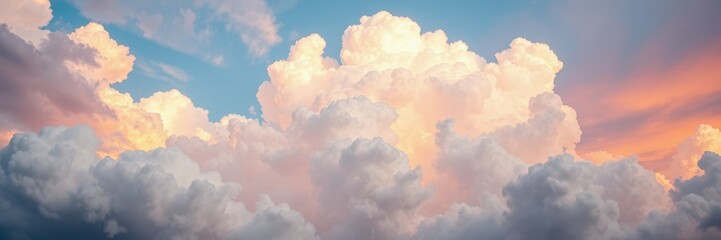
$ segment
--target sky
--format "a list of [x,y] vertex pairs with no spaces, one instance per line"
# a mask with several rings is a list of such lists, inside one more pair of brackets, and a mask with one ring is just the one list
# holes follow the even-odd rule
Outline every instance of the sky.
[[412,1],[194,0],[190,1],[48,0],[0,0],[0,67],[0,211],[0,235],[2,239],[91,238],[140,239],[494,239],[711,239],[721,237],[721,178],[721,90],[721,15],[718,1],[460,1],[454,2]]

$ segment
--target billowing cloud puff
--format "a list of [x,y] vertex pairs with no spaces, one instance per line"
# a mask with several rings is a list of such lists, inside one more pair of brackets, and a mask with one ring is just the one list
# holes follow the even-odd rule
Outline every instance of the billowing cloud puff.
[[44,128],[39,134],[30,133],[18,134],[1,153],[0,186],[3,194],[0,200],[4,214],[0,219],[6,238],[28,237],[35,239],[50,239],[58,236],[79,237],[134,239],[226,239],[232,236],[263,236],[268,239],[286,239],[290,236],[299,239],[315,239],[315,229],[296,212],[283,205],[276,205],[266,197],[259,201],[255,212],[247,211],[243,204],[233,200],[240,190],[238,184],[222,182],[216,172],[202,172],[197,164],[176,149],[159,149],[148,152],[126,152],[118,159],[97,159],[95,153],[99,143],[88,127],[67,128]]
[[[253,202],[259,194],[264,193],[280,200],[287,201],[293,207],[306,214],[312,214],[320,206],[311,193],[320,183],[313,183],[309,174],[312,168],[311,159],[320,152],[328,152],[327,147],[361,138],[371,139],[375,138],[382,139],[385,145],[398,139],[389,128],[397,116],[394,110],[385,104],[372,102],[361,96],[335,102],[317,113],[304,109],[297,109],[289,128],[285,131],[261,123],[257,121],[238,117],[229,117],[217,124],[210,141],[204,141],[198,137],[178,136],[169,138],[168,146],[176,147],[187,153],[204,168],[220,172],[224,178],[238,182],[246,187],[240,197],[245,202]],[[406,160],[400,162],[408,164]]]
[[86,78],[90,83],[99,88],[103,88],[107,87],[111,84],[123,81],[132,70],[135,57],[129,53],[129,48],[121,45],[111,38],[109,34],[102,25],[92,22],[79,28],[69,35],[69,38],[79,44],[88,46],[97,51],[94,58],[96,64],[90,66],[86,64],[78,64],[73,62],[69,62],[69,68],[78,72]]
[[711,152],[706,152],[698,162],[698,167],[703,170],[703,174],[684,181],[678,180],[674,183],[675,189],[669,193],[676,207],[674,211],[665,214],[656,212],[649,215],[649,220],[640,227],[637,234],[645,239],[677,239],[681,238],[694,239],[716,239],[721,237],[721,196],[719,186],[721,186],[721,158],[718,154]]
[[632,159],[607,162],[601,165],[575,161],[571,155],[561,155],[550,158],[547,162],[532,166],[525,172],[504,185],[502,197],[505,203],[499,201],[496,196],[484,197],[476,207],[462,203],[453,205],[447,213],[426,220],[419,228],[415,238],[420,239],[634,239],[639,237],[637,226],[647,226],[646,217],[668,210],[668,198],[664,190],[655,180],[653,172],[645,169]]
[[712,151],[721,152],[721,131],[708,125],[703,124],[699,125],[694,135],[688,138],[678,145],[676,154],[672,156],[671,164],[665,173],[672,179],[679,177],[686,179],[701,174],[701,169],[697,166],[697,162],[705,151]]
[[190,99],[174,89],[167,92],[156,92],[150,97],[141,99],[138,105],[140,108],[150,113],[158,113],[163,121],[163,127],[170,135],[179,135],[198,136],[207,140],[209,134],[205,131],[211,128],[208,118],[208,110],[195,107]]
[[721,179],[719,179],[719,173],[721,173],[721,158],[718,154],[711,152],[705,152],[703,156],[698,162],[698,166],[704,171],[703,175],[694,177],[685,181],[676,182],[676,190],[671,191],[671,195],[674,201],[684,203],[684,207],[680,209],[686,212],[700,223],[699,227],[703,230],[714,228],[718,231],[721,231]]
[[[71,61],[95,66],[94,53],[92,49],[76,44],[66,36],[60,33],[49,34],[48,39],[42,43],[36,48],[8,30],[8,25],[2,24],[0,28],[0,72],[1,76],[0,87],[0,131],[32,129],[37,129],[48,124],[57,124],[65,120],[95,114],[108,114],[109,112],[86,79],[72,72],[63,66],[63,62]],[[44,119],[38,116],[46,116]]]
[[53,33],[36,48],[4,29],[0,38],[3,42],[2,47],[7,49],[3,55],[6,63],[2,65],[3,91],[7,91],[2,109],[0,131],[11,132],[26,130],[38,130],[45,125],[66,124],[90,124],[102,137],[102,152],[114,155],[129,149],[148,149],[161,146],[164,141],[164,135],[159,117],[145,112],[135,106],[131,97],[110,87],[109,84],[124,80],[132,68],[134,57],[128,53],[128,48],[117,44],[99,24],[91,23],[70,34]]
[[[271,80],[260,85],[258,96],[265,120],[278,124],[282,128],[287,128],[296,109],[301,108],[318,111],[336,100],[362,95],[373,101],[381,101],[396,109],[398,116],[391,128],[398,137],[397,147],[408,154],[412,165],[420,165],[427,169],[434,168],[436,123],[452,117],[460,134],[483,135],[497,139],[499,144],[513,156],[527,162],[541,162],[548,155],[561,153],[566,149],[572,151],[581,133],[575,118],[575,111],[562,103],[559,97],[553,93],[553,79],[563,65],[548,46],[520,38],[513,41],[510,48],[497,54],[498,63],[487,63],[460,41],[449,43],[443,31],[421,33],[419,25],[407,18],[394,16],[386,12],[379,13],[361,18],[360,24],[347,28],[343,36],[343,47],[341,51],[341,64],[330,58],[322,57],[325,41],[316,34],[296,41],[287,60],[275,62],[268,69]],[[536,140],[548,143],[538,147]]]
[[33,0],[25,1],[3,0],[0,3],[3,7],[0,10],[0,23],[4,23],[8,25],[11,32],[23,39],[37,46],[44,40],[46,39],[49,32],[48,30],[42,30],[39,28],[46,26],[52,18],[52,13],[49,0]]
[[[58,32],[50,33],[48,39],[42,42],[36,47],[23,41],[4,27],[1,37],[3,49],[7,49],[3,55],[4,63],[1,68],[3,79],[2,84],[4,102],[0,116],[0,131],[9,136],[18,131],[29,130],[37,131],[45,125],[68,124],[88,124],[101,138],[100,152],[104,155],[117,156],[122,152],[128,150],[148,150],[163,146],[168,135],[176,135],[199,136],[206,140],[215,126],[207,120],[207,110],[195,108],[190,100],[176,90],[156,94],[138,103],[128,94],[119,92],[109,85],[125,80],[132,70],[135,59],[129,52],[129,48],[118,44],[100,24],[90,23],[67,35]],[[10,137],[2,136],[0,143],[6,144]]]
[[393,239],[413,232],[414,226],[420,219],[417,209],[432,193],[420,185],[421,173],[420,168],[411,170],[405,155],[379,138],[371,140],[361,138],[352,142],[342,141],[329,145],[314,157],[310,167],[311,177],[318,190],[318,200],[322,207],[319,211],[320,217],[319,224],[332,226],[325,236],[331,239]]
[[[586,239],[592,236],[605,239],[617,237],[621,228],[616,221],[620,215],[617,203],[609,199],[600,197],[604,187],[594,184],[595,172],[591,165],[580,163],[574,163],[570,156],[565,155],[551,159],[544,164],[531,167],[527,174],[512,182],[504,188],[509,210],[507,217],[510,238],[527,239],[535,238],[550,239]],[[574,227],[562,227],[570,225]]]
[[527,164],[509,154],[498,142],[495,138],[488,137],[472,138],[458,135],[453,129],[453,121],[447,120],[438,124],[438,131],[436,135],[436,140],[439,150],[436,164],[444,179],[445,186],[440,187],[438,197],[447,197],[455,195],[466,202],[476,202],[477,198],[490,194],[500,196],[504,185],[526,170]]

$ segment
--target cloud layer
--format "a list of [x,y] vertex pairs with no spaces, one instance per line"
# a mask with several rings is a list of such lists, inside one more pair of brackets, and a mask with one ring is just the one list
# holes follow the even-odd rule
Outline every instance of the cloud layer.
[[[718,151],[718,130],[706,125],[681,145],[673,160],[678,168],[660,175],[639,165],[635,158],[601,159],[594,164],[574,155],[581,133],[575,112],[554,91],[554,78],[563,65],[548,45],[517,38],[490,63],[473,52],[462,41],[450,42],[442,30],[423,33],[412,19],[379,12],[346,29],[339,60],[324,56],[325,40],[315,33],[297,41],[286,58],[268,66],[269,80],[260,85],[257,96],[261,106],[262,120],[231,114],[216,122],[209,121],[207,110],[194,106],[192,100],[177,90],[164,91],[139,100],[110,86],[125,79],[136,61],[127,48],[114,41],[100,23],[91,23],[68,34],[53,32],[36,44],[30,35],[18,34],[18,23],[8,21],[0,31],[2,89],[18,89],[1,95],[0,129],[6,137],[0,158],[0,237],[10,239],[45,239],[57,237],[135,239],[602,239],[721,238],[721,196],[718,188],[721,184],[721,157],[705,150]],[[97,14],[100,21],[121,24],[146,24],[136,2],[112,14],[100,14],[116,1],[76,2]],[[234,16],[234,9],[256,4],[250,1],[237,5],[222,2],[198,3],[243,22],[263,17]],[[261,29],[237,31],[255,36]],[[273,21],[256,23],[271,28]]]

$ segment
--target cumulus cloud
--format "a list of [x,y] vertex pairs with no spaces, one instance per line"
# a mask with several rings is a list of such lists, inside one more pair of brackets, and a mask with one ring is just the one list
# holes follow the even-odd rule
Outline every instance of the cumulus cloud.
[[655,180],[653,172],[645,169],[633,159],[606,162],[600,165],[574,160],[572,156],[567,154],[549,158],[546,162],[532,166],[524,173],[503,185],[502,203],[496,196],[486,197],[475,207],[464,203],[453,205],[448,212],[432,218],[428,218],[421,224],[415,237],[419,239],[633,239],[639,238],[637,226],[647,226],[647,216],[667,212],[669,198],[664,190]]
[[[60,121],[74,116],[108,112],[101,100],[94,92],[93,86],[82,76],[78,76],[61,64],[71,61],[89,65],[98,65],[94,58],[94,51],[87,47],[76,44],[63,34],[57,33],[49,34],[48,38],[36,48],[8,30],[8,25],[2,24],[0,28],[0,72],[2,80],[0,84],[0,112],[0,130],[19,129],[37,129],[48,124],[56,124]],[[41,118],[37,116],[51,116],[51,118]]]
[[[135,60],[128,47],[118,44],[100,24],[92,22],[68,34],[57,32],[50,33],[47,38],[36,47],[26,42],[8,30],[7,24],[3,27],[1,36],[4,63],[0,68],[2,72],[3,100],[0,117],[0,130],[3,134],[1,145],[6,144],[13,132],[29,130],[38,131],[42,126],[62,124],[88,124],[101,138],[100,154],[116,156],[127,150],[148,150],[164,146],[167,136],[182,134],[202,137],[206,140],[213,125],[207,121],[207,111],[194,107],[190,99],[176,91],[155,94],[139,103],[128,94],[114,89],[111,85],[125,80],[133,68]],[[187,77],[181,72],[174,72],[175,78]],[[197,118],[198,121],[182,122]],[[173,71],[173,67],[167,67],[167,71]]]
[[319,211],[321,225],[332,225],[325,236],[331,239],[395,239],[413,232],[414,224],[420,220],[420,216],[416,210],[432,193],[420,185],[421,173],[420,168],[410,169],[405,155],[379,138],[370,140],[361,138],[352,142],[344,141],[329,145],[312,159],[311,176],[318,190],[318,200],[322,207]]
[[[508,182],[521,174],[528,167],[526,163],[508,153],[498,142],[495,138],[489,137],[470,138],[465,136],[461,136],[453,130],[454,124],[452,120],[447,120],[438,124],[438,131],[436,135],[436,140],[439,150],[436,164],[444,179],[445,186],[439,186],[438,198],[448,198],[444,201],[454,201],[462,200],[469,203],[475,203],[478,198],[482,198],[489,194],[500,196],[504,185]],[[458,197],[449,197],[454,195]]]
[[[290,236],[299,239],[315,239],[315,229],[296,212],[283,205],[276,205],[266,197],[259,202],[256,212],[249,212],[243,204],[233,200],[240,190],[238,184],[222,182],[216,172],[202,172],[196,163],[176,149],[159,149],[148,152],[137,151],[124,153],[119,159],[97,159],[95,153],[99,143],[88,127],[57,127],[43,129],[39,134],[27,133],[16,135],[7,147],[2,150],[0,184],[3,194],[0,198],[4,214],[0,218],[6,238],[26,237],[36,239],[51,239],[60,236],[132,239],[226,239],[232,236],[264,236],[270,239],[286,239]],[[43,231],[33,230],[43,226]]]
[[4,132],[14,132],[26,130],[36,131],[46,125],[69,124],[89,124],[102,136],[103,144],[101,148],[103,152],[114,155],[129,149],[148,149],[160,146],[165,140],[159,117],[143,111],[135,106],[131,97],[114,89],[110,85],[124,80],[132,69],[135,57],[129,54],[129,48],[117,44],[99,24],[91,23],[68,34],[53,32],[36,48],[3,28],[1,37],[4,49],[2,71],[3,99],[0,130]]
[[[287,59],[271,64],[268,69],[270,80],[261,85],[257,94],[264,119],[277,124],[282,128],[287,128],[296,109],[301,108],[317,111],[336,100],[362,95],[373,101],[381,101],[396,109],[398,116],[391,128],[398,137],[397,147],[409,155],[412,165],[419,165],[432,170],[437,149],[434,138],[436,122],[453,117],[458,133],[475,136],[480,135],[496,138],[502,147],[513,156],[527,162],[540,162],[548,155],[561,153],[566,149],[572,151],[581,133],[575,118],[575,111],[562,103],[559,97],[553,93],[553,79],[563,65],[547,45],[518,38],[511,43],[510,48],[497,54],[498,63],[489,63],[474,53],[461,41],[449,43],[443,30],[421,33],[419,25],[407,18],[394,16],[387,12],[380,12],[374,15],[362,17],[359,24],[347,28],[344,34],[340,62],[323,56],[325,41],[319,36],[314,34],[296,41]],[[527,138],[550,143],[539,147]],[[435,174],[428,174],[429,180],[435,178]]]
[[[95,21],[114,24],[138,30],[147,38],[182,52],[199,54],[200,46],[208,46],[215,34],[225,29],[235,34],[249,48],[249,52],[255,56],[265,55],[269,48],[279,43],[282,39],[278,34],[278,26],[273,13],[264,0],[224,1],[141,1],[124,1],[108,0],[96,1],[74,0],[72,1],[84,15]],[[217,28],[212,24],[217,22],[225,28]],[[212,62],[217,62],[215,57]]]
[[[4,61],[1,84],[19,89],[1,97],[26,102],[4,101],[0,108],[2,136],[14,136],[0,154],[0,235],[9,239],[68,237],[134,239],[533,239],[604,239],[713,238],[719,236],[720,201],[717,187],[721,158],[712,153],[700,154],[713,146],[718,131],[706,125],[680,147],[676,161],[695,172],[675,181],[670,194],[657,181],[657,175],[631,159],[599,153],[601,161],[590,163],[573,156],[581,134],[575,112],[554,91],[554,78],[564,65],[547,45],[517,37],[489,63],[460,42],[450,42],[442,30],[422,33],[420,26],[411,19],[380,11],[345,29],[339,60],[324,56],[325,40],[315,33],[300,39],[291,47],[288,57],[268,66],[269,79],[260,86],[257,95],[262,111],[262,120],[229,114],[216,123],[209,120],[207,112],[178,90],[161,91],[137,100],[110,85],[125,80],[136,63],[128,48],[115,42],[101,24],[91,23],[69,34],[52,33],[37,47],[23,40],[8,27],[0,29]],[[194,8],[180,9],[179,15],[147,14],[166,3],[76,1],[85,14],[105,22],[138,27],[151,36],[161,36],[165,25],[178,22],[190,34],[202,33]],[[261,37],[246,43],[272,37],[263,29],[275,27],[272,16],[243,15],[256,7],[264,8],[264,2],[196,2],[202,6],[241,24],[238,33]],[[40,127],[59,124],[87,124],[83,127]],[[57,119],[32,121],[41,115]],[[50,103],[41,107],[37,99]]]
[[41,28],[47,25],[52,18],[52,12],[49,0],[16,1],[10,0],[2,0],[0,3],[3,7],[0,11],[0,23],[4,23],[8,25],[11,32],[23,39],[37,46],[44,40],[48,38],[49,30],[42,30]]
[[96,51],[94,58],[96,65],[78,64],[70,62],[68,67],[84,76],[93,84],[100,88],[123,81],[132,70],[135,57],[129,53],[129,48],[118,44],[109,34],[102,25],[92,22],[77,29],[69,35],[70,39],[79,44],[87,46]]
[[718,176],[721,171],[721,158],[718,154],[711,152],[706,152],[698,162],[698,167],[703,170],[703,174],[686,180],[677,180],[674,184],[676,189],[671,191],[670,194],[676,208],[667,214],[655,212],[649,215],[649,220],[640,227],[637,233],[642,239],[677,239],[681,238],[694,239],[713,239],[721,237],[721,225],[719,219],[719,213],[721,209],[721,195],[719,195],[719,187],[721,183]]
[[679,177],[686,179],[701,174],[701,169],[697,166],[697,162],[705,151],[710,151],[721,152],[721,131],[709,125],[701,124],[693,135],[682,142],[677,146],[677,152],[672,157],[671,163],[667,171],[664,172],[672,179]]

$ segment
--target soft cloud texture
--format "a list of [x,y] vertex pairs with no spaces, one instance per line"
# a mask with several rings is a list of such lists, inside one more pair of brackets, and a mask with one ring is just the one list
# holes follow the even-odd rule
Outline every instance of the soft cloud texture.
[[[482,134],[499,138],[501,145],[517,157],[529,162],[540,162],[548,155],[560,153],[567,149],[572,150],[581,137],[574,110],[562,104],[560,98],[553,93],[553,78],[563,65],[548,46],[519,38],[512,42],[510,48],[497,54],[498,63],[488,63],[473,52],[462,42],[448,43],[444,31],[421,33],[419,25],[407,18],[393,16],[385,11],[371,16],[362,17],[360,24],[347,28],[343,36],[343,47],[341,51],[341,65],[333,59],[322,56],[325,41],[315,34],[298,40],[292,48],[287,60],[275,62],[268,69],[271,80],[260,85],[258,96],[264,119],[278,124],[286,129],[296,108],[302,107],[317,111],[335,100],[362,95],[374,101],[382,101],[395,108],[399,115],[392,128],[399,138],[398,147],[409,155],[412,165],[420,165],[427,169],[431,168],[436,149],[433,138],[437,121],[454,118],[459,133],[473,135]],[[515,141],[529,136],[549,143],[542,148],[519,145],[531,141]]]
[[15,34],[37,46],[44,40],[48,38],[49,30],[42,30],[39,28],[46,26],[52,18],[52,12],[49,0],[31,0],[25,1],[3,0],[0,3],[3,6],[0,10],[0,22],[8,25],[11,32]]
[[143,111],[134,105],[133,100],[129,95],[118,92],[110,84],[123,81],[132,68],[135,57],[129,54],[128,48],[117,44],[99,24],[91,23],[77,29],[72,34],[50,33],[48,40],[42,42],[38,48],[21,40],[15,35],[6,31],[0,36],[7,50],[4,55],[7,64],[3,64],[3,90],[8,92],[2,96],[10,98],[4,101],[1,118],[4,123],[0,129],[4,132],[12,132],[24,130],[37,130],[46,125],[69,124],[89,124],[103,138],[102,151],[107,154],[116,155],[123,151],[131,149],[151,149],[162,145],[165,132],[158,127],[161,123],[158,117]]
[[721,131],[708,125],[703,124],[699,125],[694,135],[686,139],[678,145],[676,153],[672,157],[671,164],[666,172],[671,178],[681,177],[685,179],[700,175],[701,169],[697,167],[697,163],[705,151],[721,152]]
[[[256,56],[265,55],[269,48],[280,42],[281,38],[278,34],[278,25],[272,12],[264,0],[220,1],[209,1],[205,0],[195,1],[127,1],[105,0],[97,1],[73,0],[73,2],[84,15],[95,21],[114,24],[134,29],[138,29],[144,37],[182,52],[199,54],[200,46],[207,46],[216,32],[226,29],[235,34],[249,49],[250,53]],[[219,22],[225,28],[216,28],[212,23]]]
[[171,65],[163,63],[152,61],[147,62],[142,62],[138,64],[138,68],[139,72],[143,75],[154,79],[166,81],[172,83],[183,83],[188,82],[191,78],[186,72],[181,69]]
[[[39,134],[29,133],[16,135],[7,147],[2,150],[0,184],[3,194],[0,198],[4,214],[0,218],[0,222],[5,230],[3,238],[15,238],[52,239],[58,236],[77,237],[136,239],[142,238],[169,239],[225,239],[235,236],[264,236],[268,239],[286,239],[291,236],[298,239],[313,239],[315,230],[301,216],[284,205],[276,205],[266,197],[259,202],[255,213],[247,211],[243,204],[232,200],[241,188],[237,184],[221,182],[219,174],[212,172],[201,172],[197,164],[175,149],[159,149],[148,152],[137,151],[125,153],[116,160],[107,158],[100,160],[95,155],[99,143],[88,127],[64,128],[44,128]],[[33,230],[42,226],[42,231]]]
[[[49,34],[48,39],[40,44],[37,48],[10,32],[7,25],[2,24],[0,28],[0,41],[1,57],[0,73],[2,77],[0,84],[0,125],[0,131],[32,129],[36,129],[49,124],[57,124],[63,120],[97,113],[104,114],[109,113],[101,100],[94,92],[94,87],[82,76],[76,75],[61,63],[66,62],[74,62],[90,66],[97,65],[94,58],[94,52],[90,48],[76,44],[66,36],[60,33]],[[43,119],[37,116],[48,116]]]
[[[667,192],[657,181],[658,174],[643,167],[633,158],[621,158],[600,151],[594,164],[574,156],[581,134],[576,114],[554,91],[554,78],[563,66],[549,46],[518,37],[495,56],[496,62],[487,62],[459,41],[450,43],[442,30],[423,33],[413,20],[381,11],[346,29],[339,60],[323,56],[326,41],[316,33],[300,39],[292,46],[287,59],[275,62],[268,67],[269,80],[260,85],[257,95],[262,111],[262,120],[231,114],[214,123],[208,119],[208,112],[177,90],[162,91],[137,100],[111,86],[126,79],[136,63],[128,48],[115,42],[101,24],[91,23],[69,34],[52,33],[37,47],[11,31],[14,25],[0,29],[4,61],[1,84],[23,90],[0,97],[27,101],[5,101],[0,107],[0,131],[11,140],[0,153],[0,235],[10,239],[64,237],[138,239],[597,239],[718,238],[721,202],[717,189],[721,160],[717,154],[703,151],[717,147],[718,130],[704,124],[693,137],[681,144],[675,162],[683,167],[667,176],[681,176]],[[165,3],[97,1],[76,1],[87,15],[112,24],[135,25],[158,42],[166,23],[187,23],[179,34],[199,34],[197,13],[187,8],[168,16],[144,13]],[[255,8],[265,8],[264,2],[196,2],[202,7],[240,24],[236,32],[264,39],[274,25],[272,16],[243,15]],[[87,126],[41,128],[58,124]],[[40,114],[52,120],[31,121]],[[257,39],[244,40],[253,48]]]

